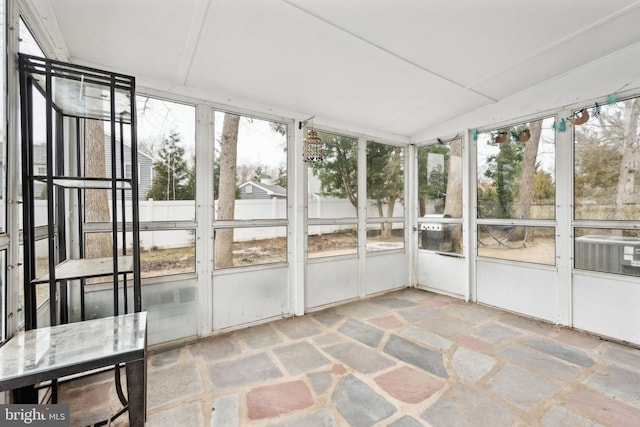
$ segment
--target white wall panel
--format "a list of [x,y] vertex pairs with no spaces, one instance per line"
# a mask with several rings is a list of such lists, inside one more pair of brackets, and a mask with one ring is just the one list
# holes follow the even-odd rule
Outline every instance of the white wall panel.
[[321,260],[314,260],[307,263],[307,271],[306,304],[307,309],[313,308],[346,300],[358,297],[358,259],[354,258],[342,259],[329,258]]
[[441,291],[445,293],[465,297],[469,283],[468,272],[464,258],[445,256],[430,252],[418,251],[418,286],[427,289],[435,291]]
[[408,286],[408,278],[406,253],[402,253],[368,254],[366,261],[366,291],[367,295],[383,292]]
[[280,268],[266,268],[258,270],[240,271],[214,275],[213,286],[213,330],[218,330],[289,314],[290,310],[288,306],[288,267]]
[[574,273],[573,298],[573,327],[636,344],[640,344],[640,283],[631,281],[610,279],[600,276],[583,275]]
[[486,304],[529,316],[553,322],[557,322],[558,312],[558,274],[556,270],[531,266],[525,263],[513,264],[477,260],[477,301]]

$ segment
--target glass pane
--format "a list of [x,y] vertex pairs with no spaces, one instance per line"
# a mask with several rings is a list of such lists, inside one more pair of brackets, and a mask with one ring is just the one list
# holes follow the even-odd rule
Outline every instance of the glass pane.
[[357,218],[357,198],[358,194],[357,181],[357,138],[322,132],[318,132],[318,136],[323,140],[323,160],[319,162],[308,162],[308,218]]
[[[598,107],[599,114],[592,109],[590,119],[583,124],[574,126],[574,142],[575,158],[574,173],[575,219],[616,220],[640,220],[640,181],[638,173],[640,144],[640,97]],[[587,109],[577,113],[581,117]]]
[[419,217],[425,217],[438,216],[452,218],[462,218],[462,139],[457,139],[448,144],[436,144],[418,148],[418,195]]
[[140,233],[140,269],[142,278],[149,277],[165,276],[174,274],[189,273],[195,273],[195,230],[155,230],[153,231],[144,231]]
[[[20,18],[19,25],[19,52],[37,56],[40,57],[44,57],[45,56],[42,50],[36,41],[34,37],[31,32],[22,18]],[[3,13],[5,9],[3,6]]]
[[216,206],[215,215],[216,220],[253,219],[286,219],[287,181],[287,126],[284,124],[221,112],[215,112],[215,155],[213,167],[213,189]]
[[[0,85],[2,96],[0,96],[0,116],[3,120],[0,120],[0,233],[4,234],[7,230],[6,221],[7,205],[6,200],[7,196],[7,149],[6,126],[6,108],[5,104],[6,100],[6,68],[6,47],[5,36],[6,32],[5,21],[5,13],[6,5],[4,0],[0,0]],[[4,302],[0,308],[0,313],[4,320]],[[4,332],[4,324],[2,319],[0,325]],[[3,296],[2,301],[7,301]],[[0,338],[5,338],[1,334]],[[0,271],[5,271],[4,268]]]
[[404,222],[397,222],[395,223],[369,224],[367,231],[367,250],[368,252],[398,249],[404,249]]
[[555,227],[523,226],[501,225],[478,225],[477,232],[478,239],[477,248],[479,256],[534,263],[540,264],[555,265]]
[[368,218],[383,217],[404,217],[404,148],[368,141],[367,146],[367,193],[368,203],[367,214]]
[[555,132],[553,128],[554,118],[547,118],[478,134],[477,139],[477,176],[478,182],[477,193],[477,218],[498,218],[555,219]]
[[640,231],[627,229],[611,229],[575,228],[574,256],[575,268],[580,269],[603,272],[636,276],[640,276]]
[[0,305],[0,342],[4,342],[6,337],[5,333],[6,329],[5,325],[6,313],[6,295],[7,287],[6,289],[7,269],[6,261],[7,251],[3,249],[0,253],[0,297],[2,302]]
[[148,206],[144,206],[143,201],[154,202],[164,202],[168,211],[162,213],[163,220],[176,221],[182,220],[191,221],[195,220],[195,155],[196,107],[171,101],[142,96],[136,96],[137,109],[138,155],[139,195],[141,215],[140,221],[161,220],[154,218],[142,218],[142,212],[153,210]]
[[215,257],[214,268],[218,269],[283,262],[287,262],[287,238],[285,225],[276,227],[257,227],[235,228],[216,229],[214,234],[215,246]]
[[313,258],[342,255],[357,254],[357,228],[355,224],[353,225],[325,225],[309,226],[308,231],[307,246],[308,258]]
[[450,224],[444,223],[433,222],[429,223],[419,223],[420,232],[419,241],[419,248],[443,252],[462,254],[462,224]]

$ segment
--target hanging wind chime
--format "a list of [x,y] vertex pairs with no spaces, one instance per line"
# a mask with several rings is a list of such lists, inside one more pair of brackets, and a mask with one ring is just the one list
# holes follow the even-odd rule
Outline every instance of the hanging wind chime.
[[[316,131],[311,124],[307,130],[307,135],[303,141],[303,160],[306,162],[319,162],[323,160],[323,143],[322,139],[318,135]],[[300,129],[307,125],[308,122],[312,120],[315,116],[304,122],[300,122]]]

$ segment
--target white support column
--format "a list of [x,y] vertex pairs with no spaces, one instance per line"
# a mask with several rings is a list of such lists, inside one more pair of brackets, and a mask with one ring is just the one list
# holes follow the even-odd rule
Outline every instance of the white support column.
[[358,216],[357,220],[358,240],[358,294],[359,298],[364,298],[367,294],[366,256],[367,230],[367,189],[366,185],[367,179],[366,175],[367,171],[366,162],[366,156],[367,142],[364,137],[358,137],[358,174],[357,178],[358,182],[357,192],[358,198],[358,209],[357,207]]
[[196,219],[197,223],[196,234],[196,270],[198,275],[197,286],[198,298],[197,328],[199,337],[211,334],[213,327],[213,314],[212,310],[213,304],[213,233],[212,226],[214,218],[214,198],[212,189],[214,156],[214,112],[210,106],[199,104],[197,108],[196,141]]
[[[556,132],[555,144],[556,148],[556,218],[557,222],[556,231],[556,264],[558,271],[558,304],[557,323],[569,326],[573,325],[572,312],[573,289],[572,278],[573,252],[573,240],[571,223],[573,215],[573,138],[572,126],[567,126],[566,132]],[[571,116],[571,110],[561,110],[558,117],[567,117]]]
[[417,147],[413,144],[406,146],[405,167],[405,249],[407,256],[406,268],[408,269],[407,280],[407,284],[411,287],[417,286],[417,277],[418,229],[418,222],[417,198],[418,193],[417,182]]
[[287,179],[287,190],[288,194],[287,201],[288,218],[287,235],[287,242],[289,266],[289,306],[292,313],[296,316],[304,315],[306,298],[305,292],[306,286],[307,225],[308,194],[307,187],[307,169],[306,164],[302,159],[302,150],[304,133],[305,129],[299,130],[296,122],[291,122],[289,126],[287,142],[288,146],[287,153],[288,158]]
[[477,210],[477,174],[476,147],[477,141],[469,135],[471,131],[468,129],[464,132],[463,139],[462,155],[463,185],[463,254],[465,257],[468,279],[467,281],[468,285],[465,294],[465,301],[470,301],[477,302],[476,260],[477,252],[476,244],[477,240],[476,214]]

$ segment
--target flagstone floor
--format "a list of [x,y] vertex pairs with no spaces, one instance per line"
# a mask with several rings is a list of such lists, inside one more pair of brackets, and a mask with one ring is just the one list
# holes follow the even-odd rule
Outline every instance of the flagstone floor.
[[[150,354],[148,369],[148,426],[205,426],[224,427],[247,426],[307,427],[336,426],[381,426],[402,427],[425,426],[556,426],[640,426],[640,350],[519,316],[416,289],[406,289],[378,297],[201,340],[178,348]],[[70,403],[72,425],[86,425],[106,417],[118,408],[112,373],[104,373],[61,385],[60,402]],[[114,425],[126,425],[126,415],[119,418]]]

